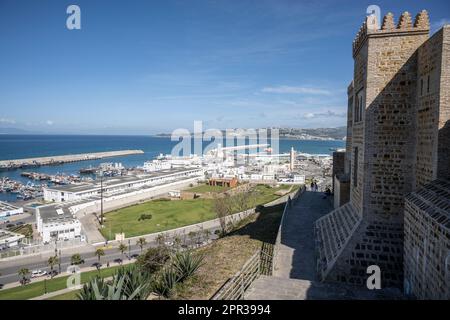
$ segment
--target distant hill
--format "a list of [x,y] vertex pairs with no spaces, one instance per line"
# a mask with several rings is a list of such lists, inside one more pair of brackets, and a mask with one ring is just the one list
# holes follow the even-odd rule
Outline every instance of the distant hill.
[[7,127],[0,127],[0,134],[36,134],[36,132],[28,131],[23,129]]
[[[317,128],[313,129],[291,128],[278,128],[280,138],[283,138],[299,140],[345,140],[347,133],[347,128],[344,126],[340,127],[332,128]],[[171,133],[160,133],[152,136],[156,137],[160,137],[164,138],[171,137]],[[225,132],[223,129],[222,132],[225,136]]]
[[346,138],[347,132],[347,128],[344,126],[340,127],[332,128],[317,128],[313,129],[291,128],[279,128],[280,137],[293,138],[293,139],[318,140],[342,140]]

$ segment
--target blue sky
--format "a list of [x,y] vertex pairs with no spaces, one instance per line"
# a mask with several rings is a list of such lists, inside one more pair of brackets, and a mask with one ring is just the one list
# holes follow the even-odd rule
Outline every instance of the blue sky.
[[[366,1],[210,0],[110,1],[94,0],[84,1],[42,0],[38,1],[0,0],[0,127],[13,127],[48,133],[83,133],[138,134],[168,132],[176,128],[192,128],[194,120],[203,120],[205,128],[218,128],[282,126],[313,128],[345,125],[346,103],[346,88],[352,76],[353,61],[351,54],[352,41],[364,18],[367,6],[374,3],[380,6],[382,15],[391,10],[397,19],[404,10],[414,15],[424,8],[429,11],[434,32],[441,24],[450,22],[450,5],[448,1]],[[81,7],[81,30],[67,30],[66,25],[66,7],[75,3]]]

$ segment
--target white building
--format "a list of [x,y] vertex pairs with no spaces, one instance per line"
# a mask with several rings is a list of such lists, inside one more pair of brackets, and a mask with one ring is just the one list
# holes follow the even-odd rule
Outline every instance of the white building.
[[17,246],[21,243],[21,240],[26,237],[25,236],[21,234],[15,233],[8,231],[4,230],[0,230],[0,249],[6,249]]
[[40,206],[36,210],[36,216],[37,230],[41,236],[44,243],[49,243],[58,240],[68,240],[77,238],[81,238],[81,224],[66,207],[62,208],[56,205]]
[[0,202],[0,218],[7,217],[23,213],[23,208],[21,207],[17,207],[5,202]]
[[144,162],[143,168],[145,172],[154,172],[164,170],[171,169],[172,166],[170,162],[166,161],[158,160],[152,160],[154,161],[150,161]]
[[[199,177],[204,175],[203,169],[198,168],[178,169],[174,169],[157,171],[150,174],[140,175],[132,175],[115,177],[103,180],[103,192],[104,196],[110,196],[116,194],[125,192],[132,189],[156,186],[191,177]],[[43,189],[45,201],[60,202],[74,201],[100,195],[102,188],[99,182],[93,183],[84,183],[47,187]]]

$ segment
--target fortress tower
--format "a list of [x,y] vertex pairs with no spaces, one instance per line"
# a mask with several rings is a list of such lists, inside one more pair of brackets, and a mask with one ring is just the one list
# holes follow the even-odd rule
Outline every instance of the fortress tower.
[[[345,163],[346,178],[350,180],[350,201],[316,222],[316,234],[318,254],[318,272],[322,280],[365,285],[368,276],[366,272],[368,265],[378,265],[382,272],[382,287],[403,287],[404,216],[405,197],[419,186],[436,178],[439,172],[449,172],[448,141],[448,129],[446,135],[439,130],[450,118],[448,98],[439,98],[449,90],[448,67],[443,68],[448,58],[444,52],[449,46],[449,28],[445,27],[439,32],[440,36],[429,38],[429,20],[427,11],[422,11],[413,20],[408,12],[403,13],[396,24],[392,14],[388,13],[380,24],[374,15],[366,18],[353,43],[354,76],[348,91],[348,118]],[[430,98],[430,91],[436,92],[437,96]]]

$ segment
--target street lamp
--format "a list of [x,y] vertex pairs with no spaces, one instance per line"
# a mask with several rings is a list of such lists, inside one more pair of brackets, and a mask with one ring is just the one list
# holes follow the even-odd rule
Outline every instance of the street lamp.
[[129,238],[128,243],[129,254],[128,257],[130,261],[131,258],[131,241]]

